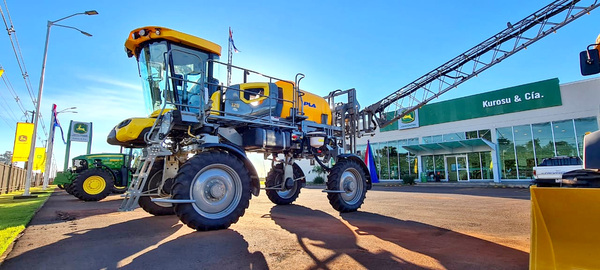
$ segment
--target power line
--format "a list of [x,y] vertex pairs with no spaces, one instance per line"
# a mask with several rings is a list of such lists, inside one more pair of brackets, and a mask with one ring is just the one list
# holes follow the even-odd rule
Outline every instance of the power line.
[[[0,6],[0,15],[1,15],[7,31],[15,56],[23,77],[27,89],[33,104],[35,108],[38,101],[39,102],[39,96],[37,102],[31,85],[31,84],[27,70],[25,66],[25,62],[23,56],[14,27],[10,14],[6,0],[4,0],[4,5],[7,11],[8,18],[10,23],[10,27],[8,24],[4,15],[2,8]],[[44,134],[48,134],[43,119],[41,112],[37,112],[41,121],[42,129]],[[15,38],[13,42],[13,33]]]
[[[6,73],[6,69],[2,77],[2,79],[7,88],[13,97],[15,101],[18,105],[22,113],[26,116],[27,114],[26,110],[21,101],[18,95],[11,84],[7,74]],[[2,68],[1,64],[0,66],[0,70]]]
[[18,122],[17,119],[16,115],[10,109],[10,107],[6,100],[8,99],[4,98],[4,93],[3,95],[1,91],[0,94],[1,95],[3,96],[2,101],[5,105],[6,106],[2,106],[3,110],[6,111],[8,116],[12,118],[15,122]]

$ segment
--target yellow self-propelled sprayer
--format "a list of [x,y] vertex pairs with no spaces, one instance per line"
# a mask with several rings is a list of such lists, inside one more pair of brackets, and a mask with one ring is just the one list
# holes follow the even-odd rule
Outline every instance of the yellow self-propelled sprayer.
[[[301,159],[312,159],[328,172],[326,192],[331,205],[340,212],[356,211],[363,203],[367,192],[372,186],[370,174],[363,161],[356,154],[356,137],[369,133],[396,120],[434,98],[476,75],[597,7],[596,2],[587,6],[578,6],[578,1],[555,1],[448,62],[376,103],[362,110],[357,102],[355,89],[336,90],[323,98],[300,89],[300,83],[304,75],[298,74],[293,81],[267,76],[254,71],[220,62],[221,47],[212,42],[167,28],[151,26],[132,30],[125,44],[127,56],[137,58],[147,106],[151,113],[149,117],[128,119],[119,123],[109,135],[108,142],[114,145],[144,148],[144,163],[138,170],[120,209],[124,211],[133,210],[138,204],[149,213],[159,215],[176,213],[184,224],[198,230],[208,230],[226,228],[238,220],[248,206],[251,195],[257,196],[261,188],[257,173],[245,152],[260,152],[272,161],[271,171],[266,176],[264,189],[272,203],[289,204],[296,200],[306,180],[303,172],[296,162]],[[215,69],[220,65],[241,71],[244,75],[243,83],[224,86],[215,77]],[[246,82],[246,73],[262,77],[261,82]]]

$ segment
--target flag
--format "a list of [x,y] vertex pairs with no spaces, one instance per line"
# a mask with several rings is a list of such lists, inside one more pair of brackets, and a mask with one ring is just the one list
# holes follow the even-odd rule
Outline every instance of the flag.
[[64,136],[64,132],[61,125],[60,125],[59,121],[57,117],[56,106],[56,104],[53,104],[52,112],[54,117],[54,124],[53,122],[54,127],[58,127],[60,129],[63,142],[66,144],[66,141]]
[[370,174],[371,182],[372,183],[379,183],[379,179],[377,173],[377,171],[374,160],[371,147],[370,148],[370,143],[368,140],[367,147],[367,148],[365,152],[365,163],[367,166]]
[[233,40],[231,26],[229,29],[229,41],[233,48],[236,53],[239,52],[240,52],[236,47]]
[[16,129],[14,145],[13,150],[12,162],[27,161],[29,157],[31,144],[32,143],[34,124],[32,123],[17,123],[17,129]]

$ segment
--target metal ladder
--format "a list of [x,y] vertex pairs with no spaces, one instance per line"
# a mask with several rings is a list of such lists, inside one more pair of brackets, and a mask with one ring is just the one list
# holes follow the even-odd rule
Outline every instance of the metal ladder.
[[157,157],[162,156],[167,156],[172,154],[169,150],[162,146],[161,142],[154,142],[146,148],[146,152],[142,157],[143,165],[138,168],[132,178],[132,181],[127,191],[123,196],[125,197],[121,205],[118,210],[121,211],[133,211],[138,205],[138,201],[142,194],[147,180]]

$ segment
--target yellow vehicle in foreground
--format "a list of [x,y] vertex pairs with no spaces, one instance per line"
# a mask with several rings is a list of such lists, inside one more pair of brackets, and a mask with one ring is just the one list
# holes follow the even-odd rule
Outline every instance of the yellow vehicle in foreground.
[[[362,109],[356,99],[356,89],[334,90],[323,98],[300,89],[300,85],[303,75],[298,73],[293,81],[268,76],[243,68],[220,62],[221,47],[210,41],[163,27],[151,26],[138,28],[130,32],[125,44],[127,54],[138,61],[149,117],[127,119],[118,124],[109,135],[108,142],[115,145],[144,148],[143,163],[134,176],[120,210],[129,211],[140,205],[146,211],[156,215],[169,214],[173,209],[183,223],[196,230],[207,230],[227,228],[244,214],[252,194],[258,197],[261,187],[256,170],[246,156],[246,152],[262,153],[273,162],[267,175],[264,188],[270,200],[276,204],[289,204],[295,201],[306,180],[297,160],[310,159],[325,169],[328,175],[325,192],[332,207],[342,213],[359,210],[376,176],[375,169],[370,170],[355,153],[357,137],[374,132],[379,128],[395,123],[416,109],[548,35],[599,6],[597,2],[579,7],[581,0],[557,0],[503,30],[377,102]],[[215,77],[215,69],[219,65],[239,71],[243,76],[242,84],[222,85]],[[261,77],[258,81],[250,82],[246,81],[247,75]]]

